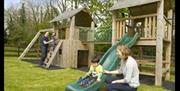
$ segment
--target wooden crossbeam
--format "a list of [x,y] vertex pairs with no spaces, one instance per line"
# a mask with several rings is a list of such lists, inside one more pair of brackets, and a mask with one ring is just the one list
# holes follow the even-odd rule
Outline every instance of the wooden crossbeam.
[[140,72],[140,75],[144,75],[151,76],[155,76],[155,73],[144,72]]
[[39,32],[54,32],[54,29],[52,28],[48,29],[39,30]]

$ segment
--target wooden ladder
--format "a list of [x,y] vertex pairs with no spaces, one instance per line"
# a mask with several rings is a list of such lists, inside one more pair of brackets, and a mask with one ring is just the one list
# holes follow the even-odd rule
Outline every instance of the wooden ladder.
[[50,50],[48,53],[48,54],[44,62],[44,64],[46,64],[45,68],[49,68],[49,67],[53,60],[59,49],[62,44],[63,40],[60,40],[53,51]]

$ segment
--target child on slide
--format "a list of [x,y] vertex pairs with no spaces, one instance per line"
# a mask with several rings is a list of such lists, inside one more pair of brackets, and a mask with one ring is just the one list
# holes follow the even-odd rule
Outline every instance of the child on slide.
[[103,72],[103,68],[99,63],[98,65],[99,59],[100,58],[95,57],[95,59],[94,57],[92,61],[91,59],[92,65],[90,67],[90,71],[89,69],[88,74],[87,72],[84,78],[80,78],[79,82],[81,86],[88,86],[94,82],[97,81],[99,81],[97,82],[101,81],[101,77]]

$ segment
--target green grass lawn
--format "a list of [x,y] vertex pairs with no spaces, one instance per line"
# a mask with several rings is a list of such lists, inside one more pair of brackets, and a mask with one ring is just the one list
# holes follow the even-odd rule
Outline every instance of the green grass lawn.
[[5,91],[64,91],[65,86],[66,86],[70,83],[76,80],[81,76],[85,74],[86,73],[78,70],[77,70],[66,68],[68,69],[53,70],[49,70],[43,69],[39,67],[36,67],[36,65],[22,61],[18,61],[15,57],[5,57]]
[[[3,58],[5,59],[5,91],[64,91],[64,88],[70,83],[77,80],[77,79],[85,74],[85,72],[73,69],[67,68],[68,69],[50,70],[43,69],[39,67],[38,67],[34,64],[29,63],[24,61],[18,61],[16,57],[7,57]],[[155,86],[153,85],[149,85],[141,83],[140,88],[139,86],[138,91],[168,91],[168,90],[162,87]],[[174,81],[174,76],[171,76],[171,81]]]

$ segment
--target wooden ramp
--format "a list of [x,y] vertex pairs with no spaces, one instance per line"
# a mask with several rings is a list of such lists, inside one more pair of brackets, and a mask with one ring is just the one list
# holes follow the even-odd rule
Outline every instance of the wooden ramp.
[[46,65],[46,66],[44,67],[49,68],[50,65],[55,57],[55,56],[57,53],[59,49],[62,44],[63,40],[60,40],[57,45],[53,51],[49,51],[47,57],[44,62]]

